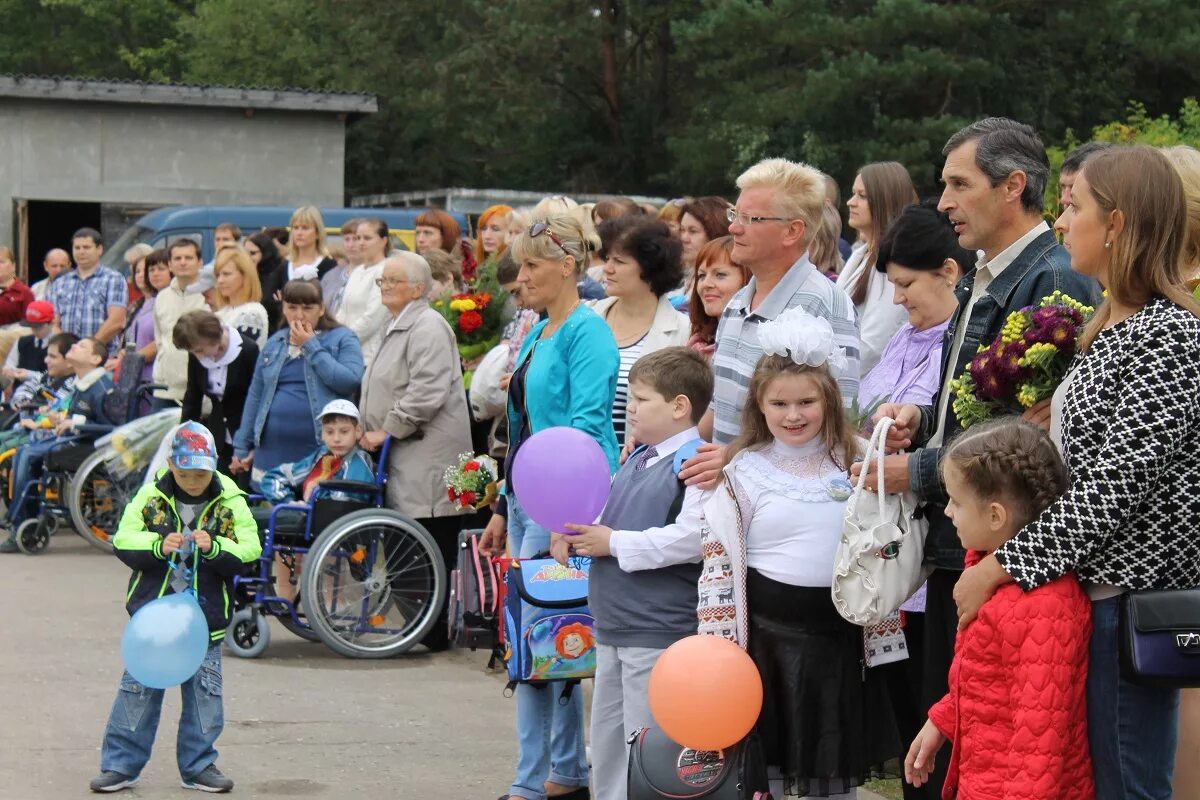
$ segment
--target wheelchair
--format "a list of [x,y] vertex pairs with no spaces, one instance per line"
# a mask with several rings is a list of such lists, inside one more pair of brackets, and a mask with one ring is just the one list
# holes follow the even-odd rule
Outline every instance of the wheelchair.
[[[380,448],[374,483],[334,480],[320,482],[307,503],[284,503],[272,508],[264,531],[262,556],[249,574],[234,578],[236,609],[224,639],[233,655],[251,659],[264,653],[271,639],[267,617],[275,617],[291,633],[310,641],[319,641],[338,654],[350,658],[384,658],[402,654],[421,641],[436,624],[447,593],[444,563],[437,542],[422,525],[402,514],[384,507],[390,436]],[[304,558],[295,601],[276,595],[273,571],[276,556],[292,570],[299,557]]]
[[[103,452],[95,450],[95,441],[116,426],[86,424],[78,435],[59,438],[44,456],[41,476],[20,487],[12,486],[11,458],[17,453],[15,449],[0,455],[0,468],[3,472],[9,505],[21,504],[25,511],[24,519],[13,533],[20,552],[32,555],[40,554],[48,548],[51,536],[66,528],[72,529],[90,544],[103,552],[113,553],[112,539],[124,507],[132,498],[142,483],[141,476],[135,473],[119,480],[109,475]],[[139,383],[132,386],[116,386],[105,402],[109,415],[127,423],[136,418],[140,407],[160,385]],[[135,361],[130,364],[140,375],[141,366]]]

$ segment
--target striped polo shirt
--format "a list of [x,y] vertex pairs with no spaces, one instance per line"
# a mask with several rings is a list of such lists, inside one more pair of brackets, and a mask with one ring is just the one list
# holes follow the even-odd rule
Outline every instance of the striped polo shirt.
[[728,445],[740,432],[742,412],[753,371],[762,354],[758,338],[758,324],[774,319],[785,310],[799,306],[811,315],[824,318],[831,323],[836,343],[845,350],[848,362],[847,369],[838,378],[839,387],[848,408],[854,401],[859,389],[859,338],[856,314],[849,296],[815,268],[806,256],[801,256],[755,310],[748,309],[757,287],[754,278],[733,297],[722,314],[716,334],[716,347],[712,363],[715,377],[714,399],[714,442]]

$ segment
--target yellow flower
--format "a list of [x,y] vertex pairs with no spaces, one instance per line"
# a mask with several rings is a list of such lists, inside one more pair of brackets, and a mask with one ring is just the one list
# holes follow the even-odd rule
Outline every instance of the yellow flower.
[[477,305],[474,300],[468,298],[461,301],[463,311],[473,311],[477,310]]
[[1018,402],[1025,408],[1029,408],[1036,404],[1037,400],[1037,393],[1029,383],[1025,383],[1020,386],[1017,395]]

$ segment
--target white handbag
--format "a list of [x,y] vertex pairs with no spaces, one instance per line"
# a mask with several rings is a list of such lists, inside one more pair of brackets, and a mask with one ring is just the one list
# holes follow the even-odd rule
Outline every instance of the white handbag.
[[[918,502],[912,493],[885,494],[883,476],[886,435],[894,420],[884,418],[877,424],[870,440],[854,493],[847,504],[832,585],[832,599],[840,615],[848,621],[863,626],[881,623],[919,589],[927,576],[922,562],[928,524],[918,513]],[[878,487],[875,493],[866,492],[865,480],[872,457],[877,459]]]
[[469,402],[475,419],[480,421],[490,419],[499,415],[505,410],[507,399],[507,391],[500,388],[500,381],[506,371],[510,351],[507,343],[501,343],[490,349],[475,369],[468,394]]

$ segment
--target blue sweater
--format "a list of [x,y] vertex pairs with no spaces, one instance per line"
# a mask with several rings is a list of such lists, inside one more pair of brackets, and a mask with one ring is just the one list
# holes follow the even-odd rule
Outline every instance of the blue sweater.
[[540,337],[549,320],[538,322],[525,338],[516,361],[516,370],[529,359],[529,366],[525,382],[525,401],[519,409],[510,400],[507,410],[510,434],[518,437],[527,413],[530,434],[555,426],[571,427],[586,433],[598,442],[608,458],[611,472],[616,472],[620,452],[611,420],[620,360],[615,340],[606,322],[591,309],[581,305],[567,319],[561,328],[545,340]]

